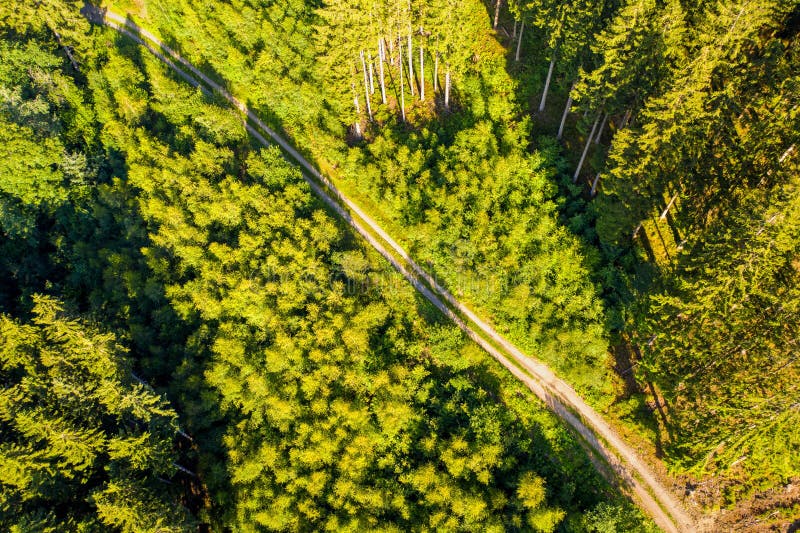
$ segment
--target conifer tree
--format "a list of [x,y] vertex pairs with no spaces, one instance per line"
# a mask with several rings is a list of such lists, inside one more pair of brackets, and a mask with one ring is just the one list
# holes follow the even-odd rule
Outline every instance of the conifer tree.
[[0,522],[4,529],[26,528],[33,524],[44,530],[58,530],[108,527],[120,531],[185,531],[191,523],[162,479],[168,479],[176,473],[173,439],[177,428],[175,413],[160,396],[133,380],[129,361],[113,335],[103,334],[65,316],[62,305],[51,297],[35,297],[32,323],[22,324],[6,316],[0,317],[0,372],[3,386],[0,390],[0,458],[5,474],[0,482]]
[[688,249],[680,258],[680,270],[663,294],[656,295],[641,337],[649,339],[642,364],[643,379],[656,383],[666,402],[668,420],[678,437],[673,444],[683,461],[696,472],[724,471],[736,465],[751,469],[755,478],[773,473],[783,482],[798,474],[798,467],[790,459],[800,444],[792,428],[800,422],[798,378],[800,374],[796,345],[800,317],[800,291],[798,263],[800,256],[800,196],[796,179],[770,193],[766,211],[762,192],[754,192],[727,220],[717,222],[704,241]]

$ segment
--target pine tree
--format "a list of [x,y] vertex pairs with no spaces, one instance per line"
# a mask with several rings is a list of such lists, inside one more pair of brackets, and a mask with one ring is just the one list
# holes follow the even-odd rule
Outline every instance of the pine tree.
[[766,212],[761,192],[753,193],[728,220],[717,222],[704,243],[698,243],[682,255],[680,271],[663,295],[653,296],[653,307],[641,337],[649,339],[642,364],[644,379],[655,382],[666,400],[668,420],[679,437],[674,443],[680,458],[699,473],[728,469],[738,464],[752,470],[754,476],[777,475],[781,482],[799,474],[789,458],[798,444],[790,428],[800,422],[798,379],[800,368],[796,355],[797,326],[800,322],[798,271],[800,252],[800,197],[797,180],[771,193]]
[[[10,530],[37,522],[46,529],[112,526],[121,531],[148,531],[160,527],[167,531],[182,531],[188,528],[187,516],[175,502],[159,477],[171,478],[175,472],[172,441],[176,430],[176,415],[163,399],[133,380],[126,355],[112,335],[103,334],[66,317],[61,304],[50,297],[36,297],[32,324],[21,324],[5,316],[0,317],[0,369],[3,385],[0,395],[0,424],[3,428],[0,444],[0,461],[8,473],[0,484],[0,524]],[[124,497],[113,496],[121,490],[125,491]]]

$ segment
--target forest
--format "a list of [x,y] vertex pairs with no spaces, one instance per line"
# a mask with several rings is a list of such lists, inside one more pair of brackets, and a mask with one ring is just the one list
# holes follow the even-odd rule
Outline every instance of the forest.
[[[0,511],[0,529],[12,531],[658,531],[656,526],[561,419],[427,300],[313,191],[291,158],[249,136],[242,115],[220,95],[194,88],[135,40],[87,18],[87,2],[43,0],[29,5],[0,7]],[[800,526],[800,145],[800,2],[785,0],[571,0],[367,0],[205,1],[108,0],[99,4],[149,30],[251,109],[383,226],[434,278],[528,355],[546,363],[638,450],[697,520],[698,530],[785,531]]]

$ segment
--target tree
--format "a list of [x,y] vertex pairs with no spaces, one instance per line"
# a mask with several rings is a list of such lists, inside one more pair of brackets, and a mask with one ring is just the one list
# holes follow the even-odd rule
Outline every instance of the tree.
[[[607,14],[605,8],[607,2],[592,2],[580,0],[573,0],[566,2],[556,2],[548,0],[533,0],[529,1],[515,1],[508,3],[514,17],[522,21],[522,29],[526,21],[532,26],[546,32],[546,41],[550,57],[548,70],[538,110],[541,114],[544,110],[556,64],[561,59],[563,70],[571,75],[576,71],[585,58],[585,53],[593,34]],[[519,60],[523,33],[521,29],[517,45],[516,60]]]
[[799,473],[788,457],[799,444],[790,429],[799,422],[797,379],[800,371],[796,355],[798,312],[798,259],[800,255],[800,197],[795,180],[770,194],[766,212],[761,192],[754,192],[727,220],[715,223],[706,240],[683,253],[678,274],[663,293],[652,296],[653,306],[641,331],[642,338],[653,338],[646,346],[642,367],[642,379],[656,383],[667,402],[669,422],[679,437],[673,444],[681,461],[698,473],[735,467],[751,469],[755,478],[776,476],[779,482]]
[[582,71],[574,92],[577,102],[588,109],[604,108],[611,116],[626,112],[637,112],[650,95],[660,90],[670,74],[680,69],[685,62],[686,28],[680,2],[671,2],[663,7],[651,0],[633,0],[623,5],[617,14],[596,38],[592,45],[592,50],[599,59],[599,66],[590,72]]
[[[742,3],[723,7],[708,14],[707,27],[718,28],[715,32],[703,31],[686,67],[675,70],[666,82],[666,86],[651,97],[636,118],[637,125],[616,134],[610,153],[604,187],[624,205],[631,217],[618,227],[626,234],[653,210],[663,214],[672,197],[679,198],[686,212],[683,233],[695,231],[705,225],[707,217],[722,196],[735,197],[743,182],[736,175],[747,175],[758,181],[763,173],[785,175],[778,161],[783,150],[792,145],[792,140],[776,129],[770,142],[760,137],[761,147],[769,146],[770,156],[758,155],[761,150],[750,144],[757,153],[744,152],[739,139],[749,139],[743,132],[757,113],[774,113],[778,121],[795,121],[782,105],[792,98],[780,88],[774,97],[783,104],[770,110],[755,111],[762,101],[755,86],[764,87],[771,74],[782,76],[779,65],[790,59],[783,45],[773,40],[773,44],[762,49],[755,44],[761,32],[775,31],[786,12],[781,2],[754,5]],[[743,82],[751,76],[728,76],[724,74],[747,68],[747,62],[760,56],[770,71],[759,71],[760,82]],[[752,173],[753,165],[757,165],[762,171]],[[624,238],[619,232],[613,239]],[[719,84],[725,78],[727,85]]]
[[11,530],[35,524],[44,530],[98,528],[104,525],[120,531],[187,531],[190,523],[163,480],[175,475],[175,455],[172,442],[177,427],[175,413],[161,397],[132,379],[128,358],[112,334],[104,334],[66,317],[61,304],[52,298],[35,297],[32,322],[24,325],[5,316],[0,317],[0,375],[3,385],[0,395],[0,425],[3,429],[0,445],[0,460],[6,473],[0,487],[0,524]]
[[[320,49],[320,65],[325,73],[326,80],[335,87],[340,94],[348,94],[353,102],[355,111],[354,130],[357,137],[361,135],[359,94],[362,75],[366,81],[366,61],[361,61],[365,43],[371,43],[370,34],[370,20],[366,2],[350,2],[337,0],[328,2],[318,12],[325,23],[318,26],[318,38]],[[365,83],[364,101],[371,116],[370,95]]]

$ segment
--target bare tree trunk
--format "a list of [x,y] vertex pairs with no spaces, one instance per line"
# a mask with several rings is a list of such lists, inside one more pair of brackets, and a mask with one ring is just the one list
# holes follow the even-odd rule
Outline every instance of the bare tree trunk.
[[576,183],[588,152],[593,138],[600,120],[600,114],[598,114],[595,120],[591,131],[589,135],[577,168],[573,177],[573,183]]
[[632,233],[632,239],[636,239],[641,228],[642,228],[643,224],[643,222],[640,222],[636,227]]
[[574,90],[576,83],[574,82],[571,87],[562,117],[557,135],[557,139],[560,140],[562,137],[565,124],[567,118],[571,108],[573,102],[572,93]]
[[675,193],[670,201],[664,210],[661,214],[659,218],[660,221],[664,220],[667,216],[669,212],[669,211],[677,199],[679,195],[679,193]]
[[494,15],[493,28],[496,30],[499,22],[500,9],[502,1],[503,0],[496,0],[495,11]]
[[779,164],[782,164],[784,160],[788,157],[794,152],[795,148],[795,144],[792,144],[782,155],[778,160]]
[[601,176],[601,172],[598,172],[592,184],[591,191],[591,195],[593,198],[596,194],[598,184]]
[[449,109],[449,100],[451,85],[451,76],[449,66],[446,71],[445,80],[445,96],[444,103],[446,109]]
[[[358,93],[356,89],[355,82],[351,81],[351,89],[353,93],[354,97],[354,105],[356,112],[356,118],[354,126],[356,137],[361,138],[361,132],[360,117],[361,109],[358,96]],[[351,73],[355,77],[356,73],[354,68],[354,72]]]
[[383,39],[378,39],[379,55],[379,65],[380,85],[381,89],[382,101],[383,105],[387,104],[385,84],[384,68],[385,56],[384,44]]
[[520,55],[522,39],[524,30],[524,22],[522,22],[517,43],[515,58],[515,61],[518,62],[520,58]]
[[364,85],[365,97],[369,118],[371,122],[373,118],[372,112],[369,89],[368,76],[365,58],[365,54],[363,50],[360,52],[360,56],[362,67],[363,79]]
[[627,127],[632,113],[631,109],[627,109],[625,114],[621,125],[621,129]]
[[420,97],[421,101],[425,101],[425,82],[424,59],[424,49],[421,45],[419,48],[420,74]]
[[173,462],[172,465],[173,466],[177,469],[184,473],[196,478],[197,474],[177,463]]
[[549,67],[545,85],[541,101],[539,107],[539,112],[543,112],[546,104],[546,100],[548,93],[556,60],[557,54],[557,48],[553,53]]
[[401,101],[401,114],[403,122],[407,121],[406,120],[405,106],[404,89],[404,77],[402,55],[402,45],[400,40],[398,40],[399,51],[399,55],[401,59],[398,63],[399,63],[400,76],[401,89],[400,93]]
[[408,78],[410,89],[411,95],[414,96],[415,94],[414,71],[413,66],[412,39],[412,33],[409,27],[408,40]]
[[369,75],[370,95],[374,95],[375,91],[374,76],[374,63],[373,58],[371,52],[368,53],[369,67]]
[[438,91],[438,81],[439,59],[439,53],[437,52],[434,57],[434,96]]
[[75,59],[71,49],[64,43],[60,34],[54,29],[49,20],[46,20],[46,24],[51,31],[54,35],[58,43],[62,48],[67,56],[75,71],[80,72],[79,65]]
[[355,86],[353,84],[352,89],[354,93],[354,103],[357,115],[354,127],[356,137],[361,138],[362,134],[361,135],[360,116],[360,107],[359,103],[358,96],[355,90]]
[[515,18],[514,22],[512,34],[512,38],[514,38],[515,39],[517,35],[517,28],[518,22]]
[[599,144],[602,134],[607,122],[608,118],[608,113],[604,113],[603,119],[597,132],[597,134],[595,138],[595,144]]

